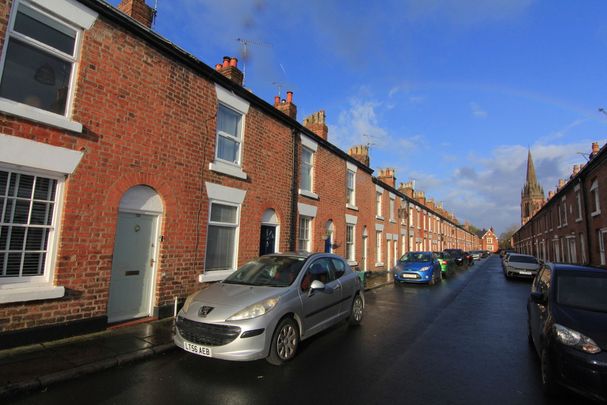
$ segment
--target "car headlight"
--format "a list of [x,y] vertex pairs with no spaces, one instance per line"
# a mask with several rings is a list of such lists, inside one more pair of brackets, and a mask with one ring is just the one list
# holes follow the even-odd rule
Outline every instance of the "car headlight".
[[184,313],[188,311],[190,306],[194,300],[195,296],[198,293],[193,293],[186,298],[184,305],[183,304],[182,310]]
[[431,266],[426,266],[421,268],[420,267],[420,271],[427,271],[431,269],[433,267]]
[[599,346],[590,338],[574,330],[565,327],[559,324],[554,324],[553,329],[556,339],[561,343],[565,345],[570,346],[583,351],[587,353],[594,354],[599,353],[601,350]]
[[249,306],[231,316],[227,319],[228,321],[243,320],[255,318],[263,315],[267,313],[273,309],[279,301],[279,297],[274,297]]

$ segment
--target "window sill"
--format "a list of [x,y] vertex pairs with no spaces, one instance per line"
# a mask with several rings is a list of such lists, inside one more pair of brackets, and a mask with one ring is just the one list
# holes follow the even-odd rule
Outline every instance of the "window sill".
[[576,218],[575,221],[577,223],[582,221],[582,218]]
[[397,222],[393,219],[390,219],[389,222],[394,224]]
[[0,286],[0,304],[18,302],[22,302],[38,300],[54,299],[63,297],[65,295],[65,291],[64,287],[59,287],[46,284],[30,284],[24,283],[25,285],[8,284]]
[[347,260],[348,265],[353,266],[358,266],[358,262],[353,260]]
[[247,179],[247,174],[239,167],[225,163],[221,161],[216,160],[213,162],[209,163],[209,169],[216,172],[228,175],[245,180]]
[[5,99],[0,98],[0,111],[4,112],[17,117],[24,118],[44,124],[60,128],[79,133],[81,133],[83,128],[82,124],[68,119],[66,117],[53,113],[49,112],[24,104]]
[[591,217],[593,217],[597,216],[601,214],[601,211],[599,210],[591,213]]
[[383,221],[384,219],[384,217],[379,215],[376,215],[376,219],[379,220]]
[[221,281],[234,272],[236,270],[219,270],[215,271],[208,271],[199,275],[197,280],[201,283],[212,282],[217,281]]
[[382,262],[376,262],[375,265],[377,267],[383,267],[384,265],[384,263]]
[[347,203],[346,206],[346,208],[357,211],[360,209],[358,207]]
[[312,199],[319,200],[319,196],[317,194],[310,191],[306,190],[299,189],[299,194],[305,197],[311,198]]

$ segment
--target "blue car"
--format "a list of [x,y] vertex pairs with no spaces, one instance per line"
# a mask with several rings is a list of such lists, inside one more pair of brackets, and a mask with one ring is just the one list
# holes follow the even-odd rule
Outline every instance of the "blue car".
[[442,280],[440,263],[436,254],[432,252],[409,252],[401,257],[396,265],[392,270],[395,284],[404,282],[411,283],[425,283],[432,285]]

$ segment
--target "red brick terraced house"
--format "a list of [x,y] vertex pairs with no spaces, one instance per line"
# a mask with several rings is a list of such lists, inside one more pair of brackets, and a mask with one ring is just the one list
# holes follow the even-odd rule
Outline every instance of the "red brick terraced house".
[[437,205],[413,197],[413,187],[396,189],[394,169],[380,170],[377,179],[369,165],[368,147],[356,146],[347,153],[330,143],[323,110],[298,123],[292,92],[270,104],[243,88],[237,59],[227,57],[212,68],[150,30],[154,12],[143,0],[125,0],[116,8],[101,0],[9,0],[0,2],[0,33],[3,40],[0,72],[0,339],[5,347],[104,329],[110,324],[142,318],[171,316],[187,295],[209,282],[221,280],[251,258],[267,253],[293,250],[332,251],[365,271],[388,271],[405,251],[481,245],[477,237],[458,225],[454,216]]
[[497,252],[499,248],[499,240],[494,232],[493,228],[488,229],[481,237],[481,250],[485,250],[491,252]]
[[561,179],[555,191],[549,191],[547,200],[535,214],[526,221],[512,237],[514,248],[520,252],[535,255],[540,259],[546,261],[581,264],[596,266],[607,267],[607,217],[605,213],[607,205],[607,148],[594,142],[587,163],[574,166],[569,179]]

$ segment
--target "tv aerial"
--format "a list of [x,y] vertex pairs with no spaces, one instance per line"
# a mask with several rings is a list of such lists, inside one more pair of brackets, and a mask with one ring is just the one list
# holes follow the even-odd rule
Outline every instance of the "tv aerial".
[[251,45],[265,47],[271,47],[271,44],[262,41],[246,39],[242,38],[235,39],[241,44],[241,59],[243,63],[243,70],[242,68],[243,76],[243,85],[244,85],[246,74],[246,63],[249,58],[250,52],[249,48]]

